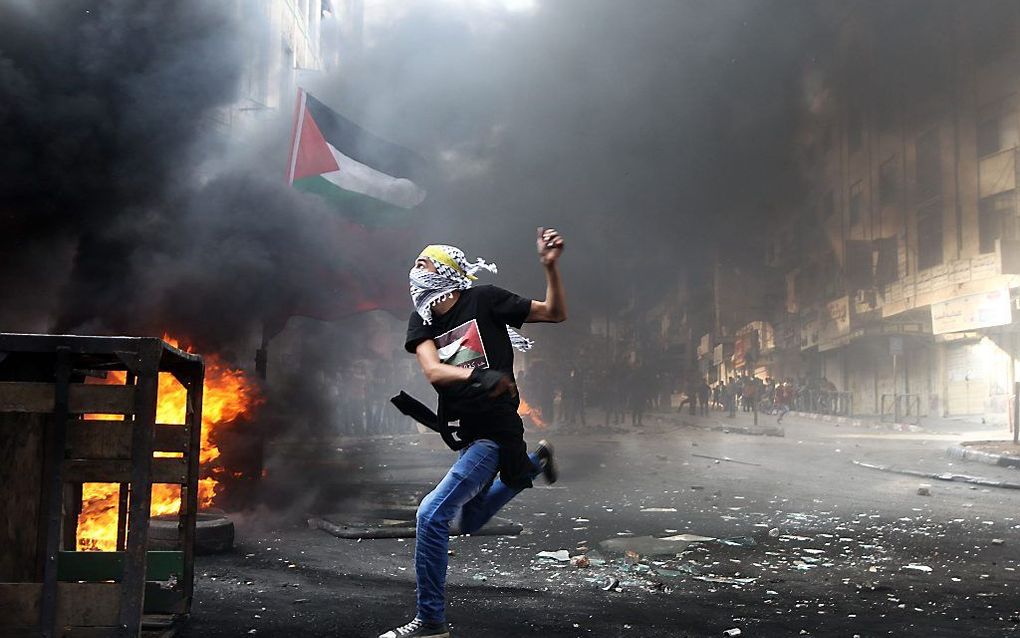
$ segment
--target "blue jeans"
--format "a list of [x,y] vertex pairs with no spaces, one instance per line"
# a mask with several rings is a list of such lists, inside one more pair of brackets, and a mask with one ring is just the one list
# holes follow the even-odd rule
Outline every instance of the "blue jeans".
[[[494,480],[499,464],[499,446],[491,440],[481,438],[460,451],[460,456],[434,490],[423,499],[417,511],[415,562],[417,585],[417,616],[426,622],[445,623],[445,585],[447,570],[450,523],[460,514],[461,533],[474,533],[494,516],[497,511],[521,491],[509,488],[499,479]],[[529,454],[534,467],[533,479],[542,471],[537,454]]]

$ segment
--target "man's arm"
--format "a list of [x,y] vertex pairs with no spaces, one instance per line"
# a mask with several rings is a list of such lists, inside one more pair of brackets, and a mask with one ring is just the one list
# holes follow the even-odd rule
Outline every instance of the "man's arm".
[[562,322],[567,318],[565,295],[557,265],[558,260],[563,251],[564,245],[563,239],[556,230],[538,227],[537,248],[540,262],[543,266],[545,272],[547,287],[545,301],[532,300],[529,314],[525,322]]
[[516,387],[509,376],[500,372],[485,369],[483,370],[464,368],[443,363],[439,360],[437,348],[432,340],[424,340],[416,348],[416,356],[428,382],[434,386],[448,386],[472,381],[472,375],[476,373],[481,375],[476,382],[487,391],[490,397],[496,397],[506,392],[516,397],[517,392]]
[[435,343],[431,339],[427,339],[418,344],[415,351],[418,362],[421,367],[428,382],[435,386],[443,386],[468,381],[472,370],[442,363],[439,359],[438,353]]

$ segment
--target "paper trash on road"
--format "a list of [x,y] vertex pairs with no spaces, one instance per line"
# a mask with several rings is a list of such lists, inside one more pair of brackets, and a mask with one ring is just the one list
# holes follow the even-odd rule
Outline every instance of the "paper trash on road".
[[563,550],[551,551],[545,551],[539,552],[536,556],[537,558],[548,559],[560,562],[566,562],[570,561],[570,556],[568,550],[562,549]]
[[696,542],[707,542],[716,540],[715,537],[700,536],[695,534],[685,533],[662,538],[661,540],[668,541],[679,541],[691,543]]

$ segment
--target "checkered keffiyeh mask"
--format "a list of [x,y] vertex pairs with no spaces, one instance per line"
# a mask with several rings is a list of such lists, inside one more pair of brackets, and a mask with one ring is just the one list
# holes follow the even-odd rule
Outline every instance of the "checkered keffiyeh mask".
[[[432,324],[432,310],[435,305],[452,297],[454,292],[469,289],[477,278],[473,274],[483,269],[495,274],[498,270],[495,264],[486,263],[483,259],[479,258],[473,263],[468,262],[463,251],[455,247],[447,245],[429,245],[420,253],[420,257],[428,258],[436,268],[436,273],[415,266],[409,273],[410,294],[416,310],[426,325]],[[528,351],[535,343],[507,326],[512,346],[522,352]]]

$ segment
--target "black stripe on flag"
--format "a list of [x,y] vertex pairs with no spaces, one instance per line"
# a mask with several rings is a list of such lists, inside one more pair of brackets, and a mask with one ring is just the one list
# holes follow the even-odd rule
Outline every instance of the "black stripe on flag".
[[307,108],[326,140],[345,155],[391,176],[411,179],[422,174],[425,162],[420,156],[410,150],[377,137],[328,107],[311,95],[307,93]]

